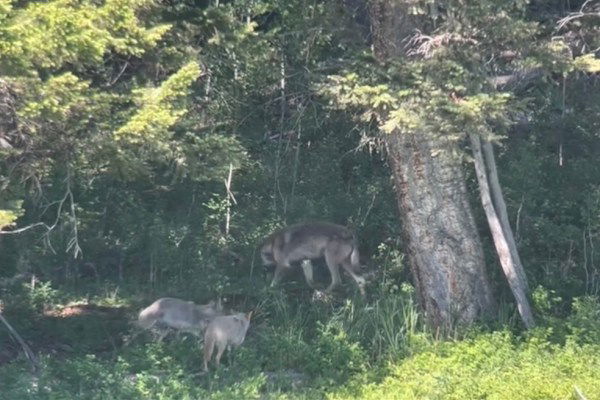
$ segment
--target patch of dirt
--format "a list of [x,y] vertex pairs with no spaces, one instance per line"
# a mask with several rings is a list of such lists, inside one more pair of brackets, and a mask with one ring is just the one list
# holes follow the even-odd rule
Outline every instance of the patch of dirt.
[[42,314],[47,317],[64,318],[78,316],[87,316],[112,317],[121,318],[127,310],[123,307],[115,307],[101,306],[93,304],[74,304],[76,305],[71,305],[58,309],[47,310]]
[[[23,338],[36,354],[50,354],[54,357],[60,357],[66,354],[76,352],[97,354],[118,349],[123,343],[122,337],[130,330],[128,314],[130,310],[126,307],[114,307],[83,303],[81,304],[71,304],[64,307],[46,310],[39,314],[25,317],[21,314],[21,324],[28,327],[27,329],[16,329]],[[21,347],[7,335],[4,339],[0,338],[0,366],[9,363],[17,358],[22,352]]]

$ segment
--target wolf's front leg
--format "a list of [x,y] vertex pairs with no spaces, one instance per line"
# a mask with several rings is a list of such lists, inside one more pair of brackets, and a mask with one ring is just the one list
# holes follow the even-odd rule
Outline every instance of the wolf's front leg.
[[288,268],[290,268],[291,267],[283,264],[277,264],[275,270],[273,279],[270,286],[273,287],[277,285],[278,285],[282,278],[284,270]]
[[312,263],[310,259],[305,259],[307,260],[303,260],[301,265],[304,273],[305,278],[308,284],[312,289],[316,289],[314,285],[313,271],[313,267]]

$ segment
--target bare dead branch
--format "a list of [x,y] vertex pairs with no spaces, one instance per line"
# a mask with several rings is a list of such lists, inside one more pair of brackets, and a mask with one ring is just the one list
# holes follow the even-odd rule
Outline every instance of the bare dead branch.
[[69,241],[67,248],[67,251],[73,249],[75,258],[82,253],[81,247],[79,246],[77,220],[75,209],[75,203],[71,188],[71,173],[69,170],[64,181],[66,184],[66,189],[64,194],[61,199],[48,204],[42,213],[42,215],[53,205],[58,204],[56,215],[52,224],[50,226],[44,222],[38,222],[18,229],[1,231],[0,229],[0,235],[18,234],[40,226],[44,228],[45,231],[42,237],[45,244],[55,253],[50,240],[50,234],[58,225],[60,221],[62,212],[66,201],[69,200],[70,204],[70,210],[69,212],[73,226],[72,231],[73,235]]
[[533,68],[520,71],[507,75],[502,75],[488,78],[488,82],[495,88],[500,90],[505,89],[512,88],[518,86],[523,86],[540,77],[543,76],[543,70],[540,68]]
[[70,201],[70,210],[72,221],[71,220],[73,227],[72,231],[73,235],[69,241],[67,248],[67,252],[73,248],[73,255],[75,259],[79,255],[83,253],[79,245],[78,238],[78,233],[77,220],[75,212],[75,204],[74,199],[72,193],[70,189],[70,185],[68,185],[68,189]]
[[375,198],[376,200],[377,193],[374,193],[371,201],[369,206],[368,207],[362,220],[359,224],[359,226],[365,226],[366,222],[367,219],[375,203]]
[[231,186],[233,173],[233,164],[230,163],[229,170],[228,178],[224,182],[227,194],[227,198],[226,202],[227,206],[226,216],[225,235],[229,236],[230,223],[231,215],[231,203],[237,204],[236,200],[231,190]]
[[520,236],[520,225],[521,213],[523,208],[524,202],[524,197],[523,195],[518,209],[517,212],[515,223],[515,239],[518,243]]
[[464,44],[474,45],[478,44],[477,40],[452,33],[445,33],[433,36],[425,35],[418,29],[415,34],[407,42],[405,47],[409,49],[406,53],[410,56],[421,56],[424,58],[429,58],[434,54],[435,50],[452,43],[453,44],[457,43]]
[[8,322],[2,314],[2,312],[0,309],[0,320],[7,328],[12,335],[17,341],[21,346],[23,350],[26,357],[30,363],[33,373],[39,372],[39,363],[35,355],[25,341],[21,337],[17,332]]
[[579,11],[570,14],[563,18],[558,21],[557,28],[556,30],[559,31],[572,21],[586,17],[596,17],[600,18],[600,6],[596,5],[597,9],[594,9],[594,4],[591,4],[592,11],[586,11],[586,7],[591,3],[591,0],[586,0],[581,7]]
[[106,86],[109,87],[115,84],[120,78],[125,71],[128,66],[129,66],[129,62],[127,60],[123,66],[120,71],[115,78],[108,82]]
[[0,235],[3,235],[18,234],[39,226],[43,226],[46,230],[50,229],[50,226],[42,222],[38,222],[19,229],[8,231],[0,231]]
[[587,399],[579,387],[575,385],[574,387],[574,391],[576,396],[578,400],[587,400]]

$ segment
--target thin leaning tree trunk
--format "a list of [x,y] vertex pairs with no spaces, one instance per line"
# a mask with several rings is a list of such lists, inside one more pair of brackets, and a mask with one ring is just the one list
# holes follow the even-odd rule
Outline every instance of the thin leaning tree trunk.
[[39,363],[36,357],[30,348],[17,332],[8,322],[2,314],[0,310],[0,322],[2,322],[17,341],[21,346],[23,350],[26,357],[30,363],[33,373],[39,372]]
[[498,176],[492,142],[483,139],[482,144],[483,154],[489,180],[491,195],[494,207],[498,214],[511,254],[515,266],[515,270],[524,286],[526,292],[530,292],[525,271],[520,259],[513,233],[509,220],[506,206],[499,181]]
[[477,179],[479,186],[481,200],[486,216],[501,265],[517,303],[518,310],[525,327],[529,329],[535,326],[533,315],[527,296],[527,284],[517,270],[516,263],[512,256],[509,244],[496,209],[492,200],[489,183],[482,151],[481,139],[476,134],[470,134],[469,136],[472,148]]

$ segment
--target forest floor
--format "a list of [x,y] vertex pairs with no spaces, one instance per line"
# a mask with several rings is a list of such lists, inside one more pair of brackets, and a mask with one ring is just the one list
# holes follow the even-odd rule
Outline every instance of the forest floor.
[[[414,332],[409,336],[400,321],[389,331],[390,337],[362,337],[341,319],[339,310],[314,304],[300,304],[290,297],[276,297],[255,320],[242,347],[225,356],[221,367],[202,372],[202,344],[192,335],[170,335],[163,343],[157,343],[150,332],[142,332],[133,324],[140,309],[148,303],[149,292],[113,291],[97,287],[84,295],[65,294],[48,286],[34,295],[26,291],[6,303],[4,315],[37,355],[40,370],[33,372],[19,345],[2,326],[0,335],[0,399],[351,399],[577,399],[600,399],[600,343],[596,341],[599,327],[559,335],[560,326],[546,326],[523,335],[505,328],[475,330],[450,340],[435,340],[423,332]],[[368,304],[360,304],[371,314],[383,310]],[[581,327],[591,322],[581,312],[577,317]],[[352,307],[350,299],[341,308]],[[402,346],[391,352],[394,343]]]

